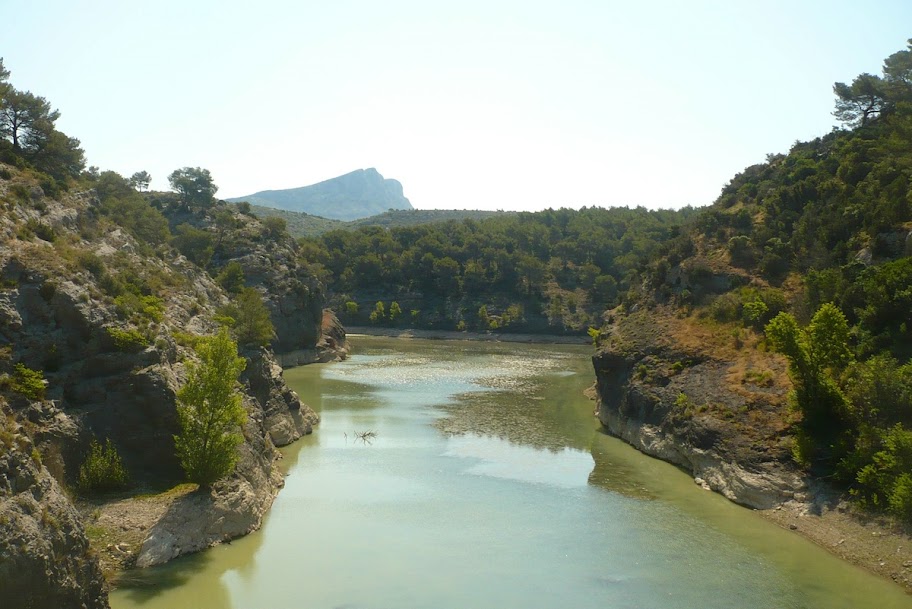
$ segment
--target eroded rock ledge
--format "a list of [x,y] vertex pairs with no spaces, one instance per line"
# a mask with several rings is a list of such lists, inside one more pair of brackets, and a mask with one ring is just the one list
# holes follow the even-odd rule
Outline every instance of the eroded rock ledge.
[[789,448],[784,399],[787,387],[777,386],[772,379],[781,375],[780,363],[772,359],[748,361],[739,360],[737,350],[690,347],[674,337],[689,331],[677,320],[659,320],[640,315],[631,317],[616,325],[609,346],[593,357],[597,381],[597,415],[606,429],[645,453],[681,466],[702,483],[737,503],[757,509],[768,509],[789,501],[806,501],[807,482],[793,465]]

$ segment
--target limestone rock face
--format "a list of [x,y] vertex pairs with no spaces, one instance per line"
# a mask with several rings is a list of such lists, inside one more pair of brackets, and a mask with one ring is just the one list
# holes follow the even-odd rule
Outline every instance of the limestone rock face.
[[[0,587],[3,606],[13,608],[55,609],[65,607],[99,609],[108,607],[103,578],[97,562],[89,553],[89,544],[77,513],[46,468],[39,466],[31,454],[32,444],[22,430],[6,421],[0,425],[6,427],[0,440]],[[6,409],[1,414],[6,418]]]
[[211,262],[212,272],[216,274],[230,264],[237,263],[243,271],[244,285],[257,290],[270,313],[270,318],[275,330],[275,338],[270,345],[277,354],[304,349],[315,349],[321,338],[322,315],[325,298],[322,285],[298,260],[296,241],[286,234],[273,234],[257,219],[239,213],[230,205],[219,211],[231,214],[233,225],[229,234],[224,235],[212,216],[180,210],[170,210],[166,213],[172,225],[189,224],[210,234],[217,243]]
[[767,509],[789,501],[802,501],[806,498],[807,482],[794,466],[783,440],[787,434],[781,423],[785,389],[776,387],[753,387],[732,381],[734,362],[706,353],[689,350],[666,336],[659,338],[664,328],[644,313],[640,316],[653,335],[616,327],[615,341],[592,358],[597,380],[597,416],[606,429],[643,452],[683,467],[713,490],[740,504],[759,509]]
[[264,415],[264,425],[273,444],[277,446],[284,446],[311,432],[314,425],[318,422],[319,418],[313,410],[303,405],[296,393],[289,388],[282,377],[282,368],[270,352],[263,350],[247,353],[248,364],[241,378],[247,384],[250,395],[254,397]]

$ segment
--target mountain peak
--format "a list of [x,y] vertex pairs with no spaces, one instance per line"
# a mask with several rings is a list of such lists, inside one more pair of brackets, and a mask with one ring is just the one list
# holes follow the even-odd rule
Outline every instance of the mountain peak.
[[310,185],[291,189],[261,191],[250,195],[228,199],[233,202],[247,201],[252,204],[290,211],[302,212],[327,218],[343,220],[351,220],[368,217],[393,209],[414,209],[404,194],[402,185],[398,180],[384,178],[375,167],[365,169],[358,169],[343,175]]

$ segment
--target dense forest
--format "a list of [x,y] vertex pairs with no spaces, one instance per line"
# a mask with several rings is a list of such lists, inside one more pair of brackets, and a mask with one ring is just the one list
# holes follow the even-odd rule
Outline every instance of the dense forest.
[[677,235],[682,221],[695,213],[690,208],[679,212],[621,208],[615,209],[585,208],[579,211],[566,209],[403,227],[364,227],[357,230],[338,230],[300,241],[302,254],[331,289],[345,321],[451,329],[518,331],[583,332],[591,325],[599,325],[601,312],[614,305],[635,279],[636,269],[659,250],[660,244]]

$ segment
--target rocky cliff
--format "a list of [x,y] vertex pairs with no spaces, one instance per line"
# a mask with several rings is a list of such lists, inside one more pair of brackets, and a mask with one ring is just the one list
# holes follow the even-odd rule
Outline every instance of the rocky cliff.
[[[134,489],[151,492],[177,485],[184,476],[175,457],[173,438],[178,431],[175,396],[186,378],[186,363],[195,358],[194,340],[217,331],[219,314],[231,296],[208,273],[168,245],[143,242],[105,214],[93,190],[48,197],[27,171],[0,165],[8,179],[0,178],[0,349],[0,399],[8,403],[9,426],[14,426],[28,457],[45,464],[28,470],[17,452],[4,445],[0,457],[0,479],[10,481],[2,498],[0,548],[17,555],[16,561],[0,560],[0,590],[16,590],[18,570],[53,563],[39,579],[29,579],[34,599],[17,606],[105,606],[97,566],[76,512],[59,486],[75,487],[90,440],[111,440],[122,458]],[[318,417],[287,387],[273,349],[261,348],[241,352],[248,362],[239,384],[247,416],[237,470],[210,490],[184,496],[155,521],[133,559],[140,565],[156,564],[257,529],[283,481],[276,468],[276,448],[310,432]],[[242,262],[247,282],[262,294],[277,326],[277,349],[315,348],[322,337],[323,310],[321,286],[295,262],[293,243],[262,240],[262,226],[253,218],[235,223],[235,235],[248,231],[249,248],[239,247],[230,258]],[[48,538],[40,527],[56,522],[64,533]],[[89,600],[78,600],[74,587]]]
[[88,542],[78,514],[47,469],[40,464],[41,459],[24,429],[16,423],[7,404],[0,399],[0,524],[0,578],[3,606],[12,608],[55,609],[62,607],[93,609],[108,608],[102,575],[97,563],[91,556]]
[[158,199],[173,231],[180,232],[183,225],[201,231],[199,240],[208,246],[206,265],[212,275],[216,276],[233,262],[243,271],[243,286],[256,288],[268,309],[276,333],[271,345],[275,353],[286,353],[304,349],[315,349],[322,336],[322,326],[324,295],[322,286],[316,278],[298,259],[296,241],[285,232],[268,227],[253,216],[241,213],[233,206],[221,202],[209,209],[191,211],[176,204],[166,196]]
[[393,179],[386,179],[374,168],[357,170],[313,185],[290,189],[261,191],[250,195],[228,199],[234,202],[246,201],[254,205],[304,213],[337,220],[352,220],[373,216],[394,209],[406,210],[412,209],[412,205],[404,195],[401,183]]
[[747,348],[729,336],[712,336],[713,328],[657,310],[614,318],[606,345],[593,359],[597,380],[598,418],[608,431],[646,453],[684,467],[701,484],[741,504],[760,509],[771,508],[784,502],[805,499],[806,483],[793,464],[786,421],[784,367],[778,358]]

